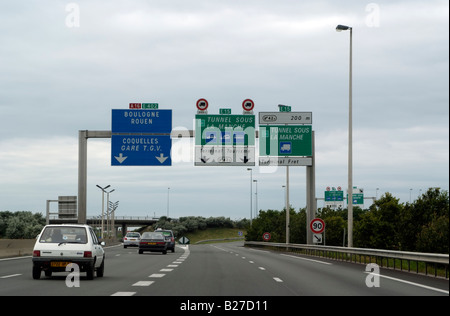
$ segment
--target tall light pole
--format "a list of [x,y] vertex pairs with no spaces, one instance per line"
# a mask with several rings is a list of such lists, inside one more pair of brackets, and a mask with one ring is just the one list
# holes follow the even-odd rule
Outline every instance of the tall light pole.
[[98,185],[95,185],[102,190],[102,206],[101,229],[101,239],[103,239],[104,231],[104,197],[105,189],[106,189],[111,186],[109,185],[102,187]]
[[167,196],[167,218],[169,218],[169,197],[170,187],[168,187]]
[[258,214],[258,186],[257,182],[258,183],[256,179],[252,181],[255,182],[256,187],[255,196],[255,211],[254,218],[256,218]]
[[111,237],[109,231],[110,233],[110,213],[109,198],[109,194],[113,192],[114,191],[116,190],[114,189],[110,190],[112,191],[106,192],[107,194],[107,212],[106,210],[107,216],[107,226],[108,238],[110,238]]
[[348,247],[353,247],[353,198],[352,194],[353,190],[352,177],[352,27],[347,26],[343,25],[338,25],[335,30],[338,32],[349,30],[350,32],[350,44],[349,67],[349,117],[348,140]]
[[112,218],[111,223],[112,228],[113,226],[113,238],[115,239],[117,236],[115,226],[115,210],[117,209],[119,202],[119,201],[114,202],[114,203],[110,201],[109,203],[111,211],[110,209],[110,211],[112,215],[111,218]]
[[250,171],[250,225],[252,225],[252,181],[253,183],[252,174],[252,168],[247,168],[247,171]]

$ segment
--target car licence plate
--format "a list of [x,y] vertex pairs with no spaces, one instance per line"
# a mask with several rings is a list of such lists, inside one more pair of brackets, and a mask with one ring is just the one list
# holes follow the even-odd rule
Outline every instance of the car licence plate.
[[149,242],[148,245],[156,245],[156,243],[154,242]]
[[51,262],[51,267],[65,267],[69,264],[71,263],[69,262]]

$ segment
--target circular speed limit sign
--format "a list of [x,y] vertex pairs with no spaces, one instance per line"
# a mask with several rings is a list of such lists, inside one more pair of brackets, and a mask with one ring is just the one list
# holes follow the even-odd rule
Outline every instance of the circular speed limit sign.
[[325,227],[325,223],[322,219],[318,218],[314,218],[310,223],[310,228],[313,233],[318,234],[322,233],[324,231]]

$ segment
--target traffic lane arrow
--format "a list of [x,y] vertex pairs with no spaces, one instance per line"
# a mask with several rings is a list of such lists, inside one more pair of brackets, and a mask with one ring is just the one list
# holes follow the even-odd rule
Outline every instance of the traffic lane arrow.
[[204,145],[200,146],[195,146],[195,165],[198,166],[254,166],[255,164],[255,148],[252,146],[243,146],[221,145]]
[[124,157],[122,153],[120,153],[118,157],[116,155],[115,158],[120,164],[124,163],[122,162],[126,160],[124,159],[127,159],[127,156]]
[[164,155],[162,152],[159,157],[157,156],[155,156],[158,161],[162,164],[170,157],[164,157]]

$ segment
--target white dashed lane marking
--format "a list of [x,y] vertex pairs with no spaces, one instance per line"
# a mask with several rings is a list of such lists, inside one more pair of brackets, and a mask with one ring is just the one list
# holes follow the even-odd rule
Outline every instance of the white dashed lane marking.
[[132,296],[137,293],[135,292],[117,292],[111,295],[112,296]]
[[[277,277],[273,277],[273,280],[279,283],[283,282],[283,280]],[[228,252],[231,254],[233,254],[233,252],[232,251],[228,251],[220,247],[214,246],[212,247],[214,247],[221,250]],[[263,267],[259,267],[257,268],[261,270],[264,271],[267,270]],[[249,263],[253,264],[256,262],[252,261],[249,261]],[[246,259],[246,257],[245,256],[241,256],[242,259]],[[235,253],[235,256],[239,256],[239,254],[237,253]],[[323,263],[322,261],[321,263]]]
[[167,274],[153,274],[148,277],[152,278],[161,278],[165,276]]
[[155,282],[153,281],[139,281],[132,285],[133,286],[148,286],[152,284],[153,283]]
[[[189,249],[186,245],[186,247],[181,247],[183,248],[185,253],[177,259],[166,267],[161,269],[160,272],[169,272],[173,271],[174,270],[172,269],[177,267],[184,262],[185,259],[187,259],[190,253]],[[132,285],[132,286],[137,287],[144,287],[152,285],[156,281],[139,281],[133,284]],[[136,292],[117,292],[113,294],[111,295],[113,296],[132,296],[136,294]],[[149,278],[162,278],[167,274],[163,273],[154,273],[149,276]],[[13,276],[6,276],[2,278],[11,277]]]

